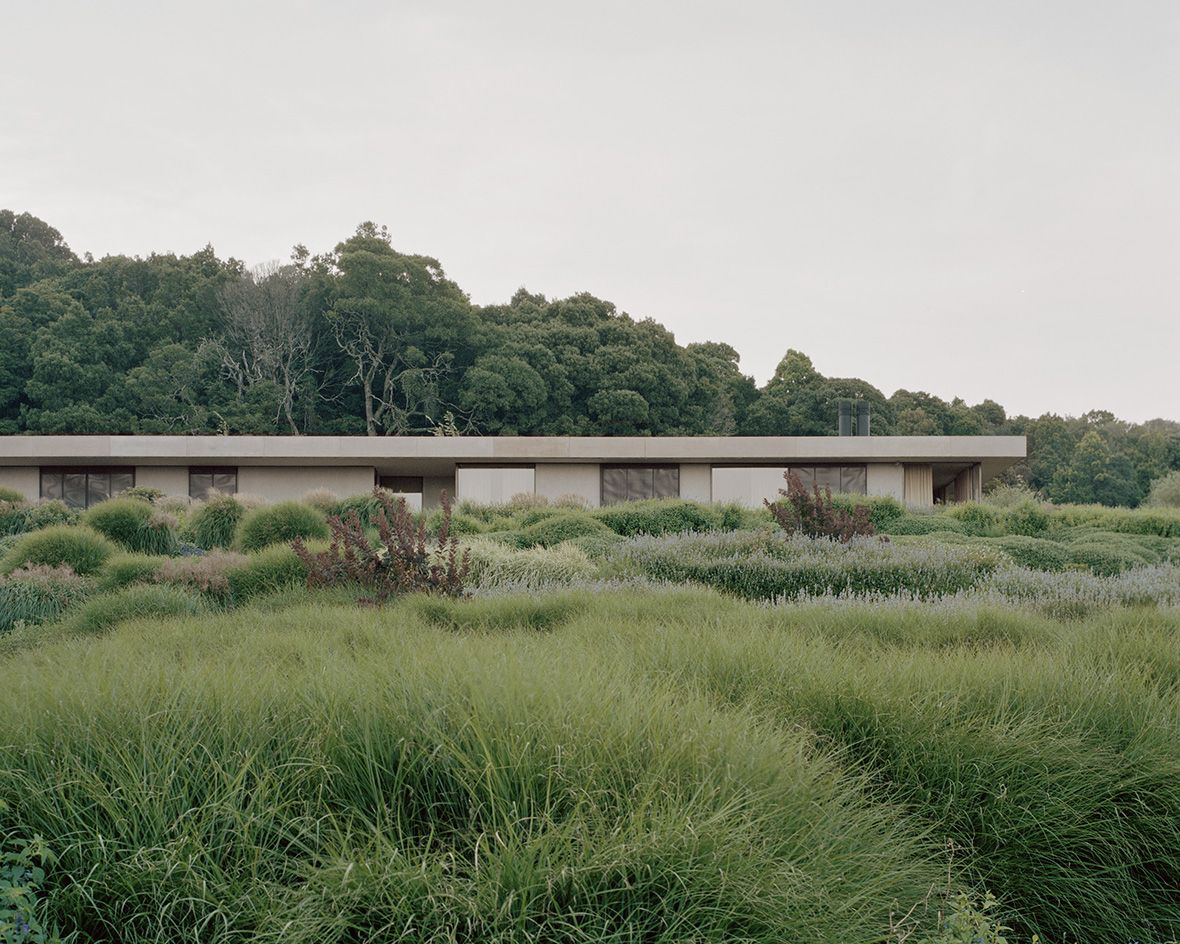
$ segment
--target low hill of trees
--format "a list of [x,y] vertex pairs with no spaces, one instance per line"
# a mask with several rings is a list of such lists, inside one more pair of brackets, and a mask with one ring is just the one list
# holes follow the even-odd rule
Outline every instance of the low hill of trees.
[[610,435],[834,435],[837,399],[845,396],[871,402],[875,434],[1026,434],[1030,460],[1010,473],[1056,501],[1138,505],[1154,480],[1180,467],[1180,423],[1157,419],[1137,426],[1098,410],[1078,416],[1010,416],[994,399],[973,405],[904,389],[887,395],[862,379],[823,377],[804,353],[789,349],[764,388],[740,371],[738,351],[721,341],[678,345],[671,332],[651,319],[636,319],[587,292],[557,300],[519,290],[507,304],[477,307],[433,258],[396,251],[385,229],[366,222],[328,253],[315,255],[298,245],[289,263],[247,270],[240,261],[218,259],[211,246],[188,256],[78,258],[54,227],[27,213],[2,210],[0,225],[0,433],[178,433]]

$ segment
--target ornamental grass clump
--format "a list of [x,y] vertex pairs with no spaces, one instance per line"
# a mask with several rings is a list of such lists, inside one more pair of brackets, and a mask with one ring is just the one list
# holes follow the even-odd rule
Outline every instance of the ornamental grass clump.
[[7,575],[0,577],[0,632],[6,632],[18,624],[34,625],[55,620],[67,609],[87,597],[91,585],[67,566],[50,566],[42,564],[27,564]]
[[229,601],[231,587],[228,572],[249,563],[249,557],[230,551],[217,550],[200,556],[170,558],[162,562],[153,575],[154,582],[182,587],[222,601]]
[[813,538],[832,538],[846,544],[855,537],[872,536],[875,530],[868,505],[857,503],[849,510],[834,502],[830,486],[821,491],[817,483],[809,491],[795,472],[789,471],[784,474],[788,489],[780,489],[780,500],[773,502],[764,499],[764,504],[780,527],[788,534],[800,534]]
[[124,548],[136,553],[152,555],[168,555],[176,553],[179,543],[176,519],[167,513],[153,507],[150,502],[142,498],[112,498],[93,506],[82,517],[82,523],[101,533]]
[[288,544],[296,539],[329,538],[329,530],[322,514],[315,509],[295,501],[287,501],[275,505],[256,508],[248,511],[237,526],[233,543],[233,549],[248,553],[276,544]]
[[245,513],[244,506],[231,495],[214,495],[196,508],[187,519],[183,536],[199,547],[208,550],[216,548],[228,549],[233,542],[235,533]]
[[379,540],[374,544],[366,534],[360,516],[353,510],[344,520],[334,515],[328,520],[331,536],[329,547],[323,552],[312,553],[298,536],[292,543],[293,549],[306,568],[308,588],[357,585],[373,593],[363,601],[380,605],[392,597],[407,593],[419,592],[456,596],[461,592],[471,564],[470,551],[460,552],[458,539],[450,534],[451,504],[445,492],[442,496],[441,518],[433,545],[428,543],[426,525],[409,512],[403,498],[393,501],[388,493],[378,489],[373,493],[380,506],[374,518]]
[[56,525],[26,535],[5,556],[0,565],[0,573],[9,573],[26,564],[42,564],[52,567],[67,565],[80,575],[87,575],[97,572],[116,549],[106,537],[87,527]]

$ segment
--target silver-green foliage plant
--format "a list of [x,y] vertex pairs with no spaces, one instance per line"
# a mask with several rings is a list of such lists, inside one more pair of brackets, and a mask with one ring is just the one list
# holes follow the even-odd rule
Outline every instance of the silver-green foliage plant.
[[955,593],[981,584],[1004,560],[994,552],[973,547],[900,545],[875,538],[854,538],[846,544],[834,540],[772,533],[736,532],[635,539],[614,549],[609,556],[628,569],[659,580],[700,583],[748,598],[763,600],[825,594],[910,593],[923,598]]

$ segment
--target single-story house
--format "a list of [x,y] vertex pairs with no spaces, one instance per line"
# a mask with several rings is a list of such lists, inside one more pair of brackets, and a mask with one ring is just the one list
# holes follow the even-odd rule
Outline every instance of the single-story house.
[[405,496],[413,507],[435,508],[443,491],[459,500],[498,504],[522,493],[555,499],[574,495],[590,506],[648,498],[677,497],[704,502],[734,502],[754,506],[777,495],[787,470],[834,492],[892,496],[914,509],[979,498],[984,483],[1027,455],[1024,436],[600,437],[465,437],[66,435],[0,436],[0,483],[32,500],[57,498],[83,508],[134,485],[155,488],[171,496],[203,498],[211,492],[250,494],[269,501],[297,498],[312,490],[327,490],[343,498],[382,486]]

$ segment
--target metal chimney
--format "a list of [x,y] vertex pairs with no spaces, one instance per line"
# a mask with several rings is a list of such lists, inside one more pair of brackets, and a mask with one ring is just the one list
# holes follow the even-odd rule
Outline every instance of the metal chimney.
[[859,436],[866,436],[870,435],[870,404],[866,401],[862,400],[858,400],[856,404],[856,434]]
[[842,398],[838,402],[838,431],[840,436],[848,436],[852,435],[852,405],[849,400]]

